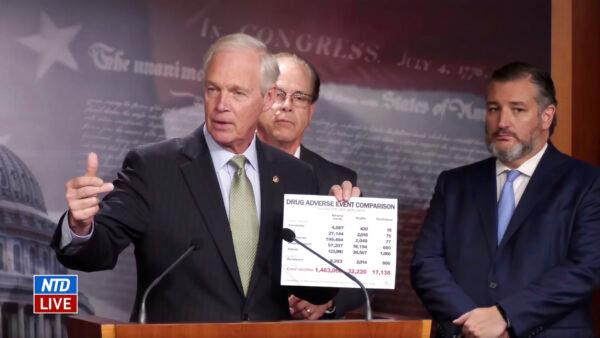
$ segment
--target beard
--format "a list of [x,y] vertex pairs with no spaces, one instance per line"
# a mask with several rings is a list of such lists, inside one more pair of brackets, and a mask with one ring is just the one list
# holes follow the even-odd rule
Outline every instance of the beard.
[[[489,136],[486,137],[486,145],[491,154],[499,159],[502,163],[508,163],[513,162],[525,156],[531,152],[533,148],[534,136],[533,133],[528,140],[523,140],[519,138],[513,133],[510,134],[515,138],[517,143],[508,149],[498,149],[494,140],[494,138],[498,133],[500,131],[496,131],[491,137]],[[505,130],[504,133],[508,133]]]

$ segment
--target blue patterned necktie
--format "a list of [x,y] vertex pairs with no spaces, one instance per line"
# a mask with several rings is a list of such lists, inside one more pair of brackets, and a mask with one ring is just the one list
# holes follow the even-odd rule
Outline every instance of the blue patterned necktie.
[[510,170],[506,172],[506,181],[502,189],[498,203],[497,241],[498,246],[502,239],[510,221],[515,208],[515,199],[513,187],[513,182],[521,173],[516,170]]

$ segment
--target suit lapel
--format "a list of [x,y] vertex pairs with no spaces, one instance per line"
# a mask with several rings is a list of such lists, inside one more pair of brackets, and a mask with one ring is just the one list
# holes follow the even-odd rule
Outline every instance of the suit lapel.
[[277,242],[280,235],[281,224],[275,221],[276,212],[280,207],[273,205],[277,201],[274,197],[283,195],[283,189],[282,184],[278,181],[281,177],[278,173],[278,166],[269,150],[257,138],[256,143],[259,166],[259,170],[261,198],[261,209],[260,232],[255,262],[248,292],[249,297],[259,281],[262,274],[269,274],[268,270],[270,267],[269,261],[272,257],[274,248],[273,244]]
[[549,144],[545,154],[543,155],[526,188],[516,208],[510,221],[505,234],[500,244],[500,248],[504,247],[511,237],[516,232],[538,203],[542,200],[544,196],[550,196],[556,185],[559,184],[558,179],[561,175],[561,171],[556,169],[564,160],[564,155],[559,152],[552,144]]
[[195,202],[203,217],[204,223],[208,229],[224,261],[226,266],[240,293],[243,294],[242,288],[236,261],[235,254],[231,232],[222,197],[211,157],[201,127],[194,134],[184,140],[183,151],[190,160],[182,163],[180,167],[186,182]]
[[471,191],[472,197],[476,204],[480,216],[482,220],[482,225],[489,251],[490,257],[494,257],[497,246],[497,233],[496,229],[497,225],[496,194],[495,159],[491,158],[482,163],[482,170],[474,170],[471,182]]
[[308,164],[314,165],[315,161],[315,156],[313,152],[302,145],[301,146],[300,155],[300,159],[305,162],[310,163]]

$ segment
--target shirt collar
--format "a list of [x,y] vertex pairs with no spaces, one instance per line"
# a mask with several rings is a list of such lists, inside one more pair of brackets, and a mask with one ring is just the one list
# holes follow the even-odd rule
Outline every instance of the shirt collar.
[[[530,177],[532,176],[540,161],[548,146],[547,142],[542,149],[516,169],[522,174]],[[513,170],[505,165],[497,159],[496,162],[496,177],[506,171]]]
[[296,150],[293,155],[295,157],[299,159],[300,159],[301,146],[298,146]]
[[[225,149],[220,145],[216,142],[207,130],[206,124],[204,124],[203,131],[212,160],[214,165],[217,170],[221,169],[226,166],[229,161],[235,154]],[[249,146],[243,153],[246,158],[248,162],[254,170],[258,171],[258,163],[256,147],[256,136],[254,132],[252,140]]]

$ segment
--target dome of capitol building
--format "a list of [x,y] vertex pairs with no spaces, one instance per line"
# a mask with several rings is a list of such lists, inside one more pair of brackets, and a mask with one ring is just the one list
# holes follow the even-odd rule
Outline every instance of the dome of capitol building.
[[[68,271],[56,260],[55,255],[49,244],[56,226],[48,217],[39,183],[22,160],[5,146],[0,144],[0,309],[1,337],[66,337],[64,326],[60,315],[41,315],[33,314],[33,274],[64,274]],[[93,312],[86,297],[79,292],[79,313],[91,314]]]

